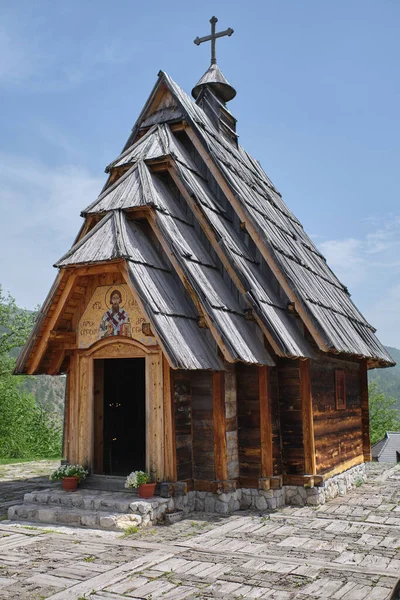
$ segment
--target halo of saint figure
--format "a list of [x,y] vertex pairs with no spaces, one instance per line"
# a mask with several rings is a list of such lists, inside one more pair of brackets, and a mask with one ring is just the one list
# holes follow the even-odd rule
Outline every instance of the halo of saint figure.
[[118,289],[114,289],[110,295],[110,307],[104,314],[100,323],[99,330],[99,338],[102,338],[121,335],[131,337],[131,325],[128,313],[121,307],[122,299],[122,294]]

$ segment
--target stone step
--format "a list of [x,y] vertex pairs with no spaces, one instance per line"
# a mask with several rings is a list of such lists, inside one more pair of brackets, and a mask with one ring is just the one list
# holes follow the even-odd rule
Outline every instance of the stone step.
[[69,508],[78,508],[84,510],[109,511],[120,513],[125,513],[132,512],[131,504],[140,500],[136,493],[117,493],[104,491],[79,489],[75,492],[68,492],[58,489],[45,489],[24,494],[24,503],[34,504],[63,506]]
[[8,510],[8,519],[16,521],[26,521],[30,522],[48,524],[66,525],[72,527],[80,527],[95,528],[109,530],[123,530],[130,526],[135,526],[142,527],[151,524],[150,516],[131,513],[124,514],[104,511],[92,511],[75,508],[66,508],[65,506],[43,505],[32,503],[23,503],[25,504],[10,507]]
[[66,492],[62,490],[47,489],[25,494],[23,504],[10,506],[8,516],[10,520],[21,520],[51,524],[58,524],[115,530],[124,529],[130,525],[136,525],[142,527],[164,520],[167,513],[176,510],[174,500],[170,498],[153,497],[152,499],[142,499],[132,493],[118,493],[96,490],[79,490],[75,492]]

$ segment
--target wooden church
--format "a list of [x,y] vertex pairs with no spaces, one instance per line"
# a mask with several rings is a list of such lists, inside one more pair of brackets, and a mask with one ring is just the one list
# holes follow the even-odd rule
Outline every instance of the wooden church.
[[215,62],[215,39],[233,31],[215,33],[216,19],[212,20],[212,35],[194,41],[212,40],[212,64],[188,96],[166,73],[161,72],[121,154],[106,169],[108,179],[100,195],[81,212],[84,222],[72,248],[55,264],[58,274],[36,320],[35,327],[17,362],[16,373],[67,375],[64,446],[64,455],[70,463],[86,464],[92,474],[125,475],[136,469],[148,470],[155,482],[185,482],[187,490],[221,493],[243,488],[266,490],[287,485],[313,487],[370,459],[367,369],[394,365],[392,360],[375,335],[375,331],[352,302],[347,288],[340,282],[262,168],[239,144],[235,118],[226,105],[237,94]]

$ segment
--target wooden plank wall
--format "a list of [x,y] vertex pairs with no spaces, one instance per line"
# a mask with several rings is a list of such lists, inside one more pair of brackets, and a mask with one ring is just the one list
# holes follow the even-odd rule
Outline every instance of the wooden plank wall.
[[270,380],[271,408],[272,432],[272,441],[273,463],[273,474],[276,476],[282,474],[282,440],[281,436],[280,413],[278,379],[278,373],[276,368],[269,368]]
[[[363,451],[360,376],[360,365],[356,362],[324,358],[324,361],[311,361],[310,371],[313,400],[315,447],[318,474],[329,472],[346,462],[355,460],[361,462]],[[335,399],[335,369],[341,369],[345,370],[346,394],[346,408],[337,410]]]
[[247,365],[241,363],[236,364],[237,382],[238,429],[239,455],[239,464],[240,482],[242,487],[258,487],[258,481],[261,476],[261,447],[260,424],[259,383],[259,375],[257,366]]
[[212,481],[216,479],[215,471],[214,450],[213,400],[213,373],[206,371],[191,371],[191,378],[192,425],[193,455],[193,479],[200,480]]
[[236,375],[236,369],[235,365],[225,363],[225,409],[226,431],[227,472],[227,476],[229,480],[236,479],[239,477],[238,433],[237,402]]
[[191,398],[191,382],[190,380],[191,372],[187,371],[174,371],[172,375],[173,381],[174,415],[176,442],[176,457],[177,479],[181,481],[192,479],[193,475],[192,468],[192,421]]
[[302,413],[301,392],[299,360],[279,359],[278,364],[278,375],[279,397],[280,417],[282,441],[282,473],[303,475],[305,473],[302,419]]

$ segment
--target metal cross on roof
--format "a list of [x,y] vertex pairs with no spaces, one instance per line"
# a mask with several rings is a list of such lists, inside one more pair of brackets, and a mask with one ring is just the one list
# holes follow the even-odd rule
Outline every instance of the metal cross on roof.
[[204,42],[211,40],[211,64],[216,64],[216,39],[220,37],[227,36],[231,36],[234,32],[233,28],[229,28],[221,32],[217,33],[215,32],[216,27],[215,27],[218,20],[214,15],[210,20],[211,26],[211,35],[205,36],[201,38],[197,37],[194,41],[195,45],[199,45]]

